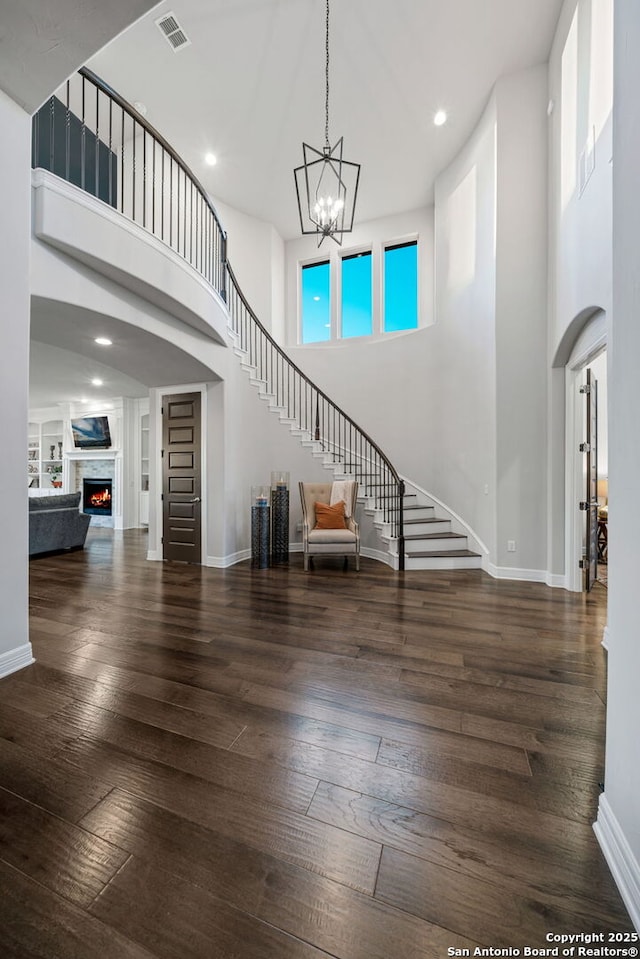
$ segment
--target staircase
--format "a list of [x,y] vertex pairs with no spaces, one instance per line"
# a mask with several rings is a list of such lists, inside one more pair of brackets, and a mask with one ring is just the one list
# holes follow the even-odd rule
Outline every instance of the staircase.
[[[81,188],[95,195],[183,257],[226,302],[229,314],[229,334],[236,353],[261,397],[299,440],[336,478],[357,480],[363,508],[384,544],[390,566],[397,569],[454,569],[481,565],[481,556],[471,551],[461,523],[454,517],[439,517],[427,494],[414,487],[407,492],[405,481],[376,443],[293,363],[263,327],[246,300],[227,261],[226,235],[207,192],[174,149],[133,107],[91,71],[84,68],[66,82],[61,100],[54,95],[33,119],[33,162],[68,180],[78,164],[82,170]],[[78,154],[78,144],[100,143],[90,175],[86,175],[84,153]]]
[[229,336],[234,350],[259,396],[309,451],[337,480],[356,479],[359,485],[359,500],[366,515],[370,517],[388,555],[388,563],[395,569],[408,570],[480,568],[482,555],[469,549],[467,533],[454,531],[452,519],[436,515],[436,507],[424,493],[405,491],[405,481],[400,478],[380,449],[293,364],[262,326],[244,298],[229,266]]
[[436,515],[436,506],[419,502],[418,494],[405,494],[404,517],[405,570],[447,569],[454,570],[481,567],[482,558],[480,553],[469,550],[468,534],[453,531],[453,520]]

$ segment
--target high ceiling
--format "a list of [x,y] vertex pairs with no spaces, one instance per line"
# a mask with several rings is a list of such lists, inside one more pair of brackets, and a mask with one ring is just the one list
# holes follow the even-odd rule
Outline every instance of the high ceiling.
[[[321,149],[324,141],[324,0],[173,0],[158,5],[89,62],[90,67],[131,102],[144,103],[148,119],[181,154],[211,194],[238,209],[274,224],[285,239],[297,235],[298,225],[292,169],[302,163],[302,140]],[[330,140],[345,136],[345,158],[363,164],[357,218],[362,221],[423,206],[431,201],[434,178],[449,163],[476,124],[497,77],[546,61],[563,0],[331,0]],[[191,43],[174,53],[154,22],[171,11]],[[433,116],[440,107],[448,111],[449,121],[444,127],[433,127]],[[219,159],[216,167],[206,167],[203,156],[211,150]]]
[[[132,103],[144,103],[147,118],[179,152],[214,198],[275,225],[285,240],[299,234],[292,168],[301,164],[303,140],[321,149],[324,138],[324,0],[165,0],[92,58],[87,65]],[[434,177],[450,163],[477,123],[497,77],[546,61],[563,0],[331,0],[330,139],[345,138],[345,158],[362,164],[357,220],[362,221],[423,206],[432,201]],[[31,405],[40,406],[75,398],[89,367],[105,366],[103,379],[115,387],[110,395],[142,395],[148,385],[202,379],[202,370],[191,369],[188,359],[162,341],[138,343],[134,329],[117,329],[121,352],[108,357],[75,333],[91,326],[91,316],[47,316],[45,306],[34,303]],[[37,75],[41,88],[48,67],[52,77],[62,63],[50,58],[67,32],[62,15],[73,19],[79,36],[91,31],[81,0],[52,0],[53,6],[28,0],[0,23],[0,48],[8,77]],[[175,54],[154,21],[171,11],[191,42]],[[47,92],[27,86],[22,97],[15,97],[34,109]],[[438,109],[446,109],[450,120],[438,129],[431,122]],[[149,0],[137,0],[129,8],[132,17],[149,6]],[[208,151],[217,154],[218,164],[210,168],[203,160]],[[75,56],[75,33],[64,54]],[[33,34],[23,41],[24,20]]]

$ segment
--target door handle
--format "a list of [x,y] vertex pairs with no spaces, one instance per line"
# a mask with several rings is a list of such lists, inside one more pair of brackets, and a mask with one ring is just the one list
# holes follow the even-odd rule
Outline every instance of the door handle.
[[199,503],[201,502],[201,498],[200,497],[196,497],[189,501],[192,503]]

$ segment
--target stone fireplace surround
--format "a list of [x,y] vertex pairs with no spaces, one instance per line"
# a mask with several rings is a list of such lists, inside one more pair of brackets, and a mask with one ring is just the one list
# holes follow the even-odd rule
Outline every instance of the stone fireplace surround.
[[[77,450],[64,453],[64,457],[69,460],[69,487],[71,491],[82,491],[84,478],[107,478],[112,480],[113,486],[112,491],[113,503],[111,516],[91,515],[91,526],[96,526],[122,529],[122,481],[123,473],[121,453],[115,450]],[[82,501],[79,508],[82,509]]]

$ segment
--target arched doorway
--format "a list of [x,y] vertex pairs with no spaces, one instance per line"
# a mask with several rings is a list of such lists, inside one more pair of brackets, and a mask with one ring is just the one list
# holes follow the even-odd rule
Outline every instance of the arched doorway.
[[607,362],[606,358],[607,332],[606,314],[601,310],[593,310],[587,319],[582,315],[579,327],[572,326],[568,332],[573,334],[571,345],[563,341],[564,357],[559,349],[557,359],[564,359],[565,401],[564,419],[565,429],[564,561],[565,569],[565,587],[572,591],[582,591],[604,578],[602,568],[598,578],[597,566],[604,567],[606,558],[605,530],[599,522],[599,508],[608,503],[607,492],[603,482],[608,474],[607,459]]

